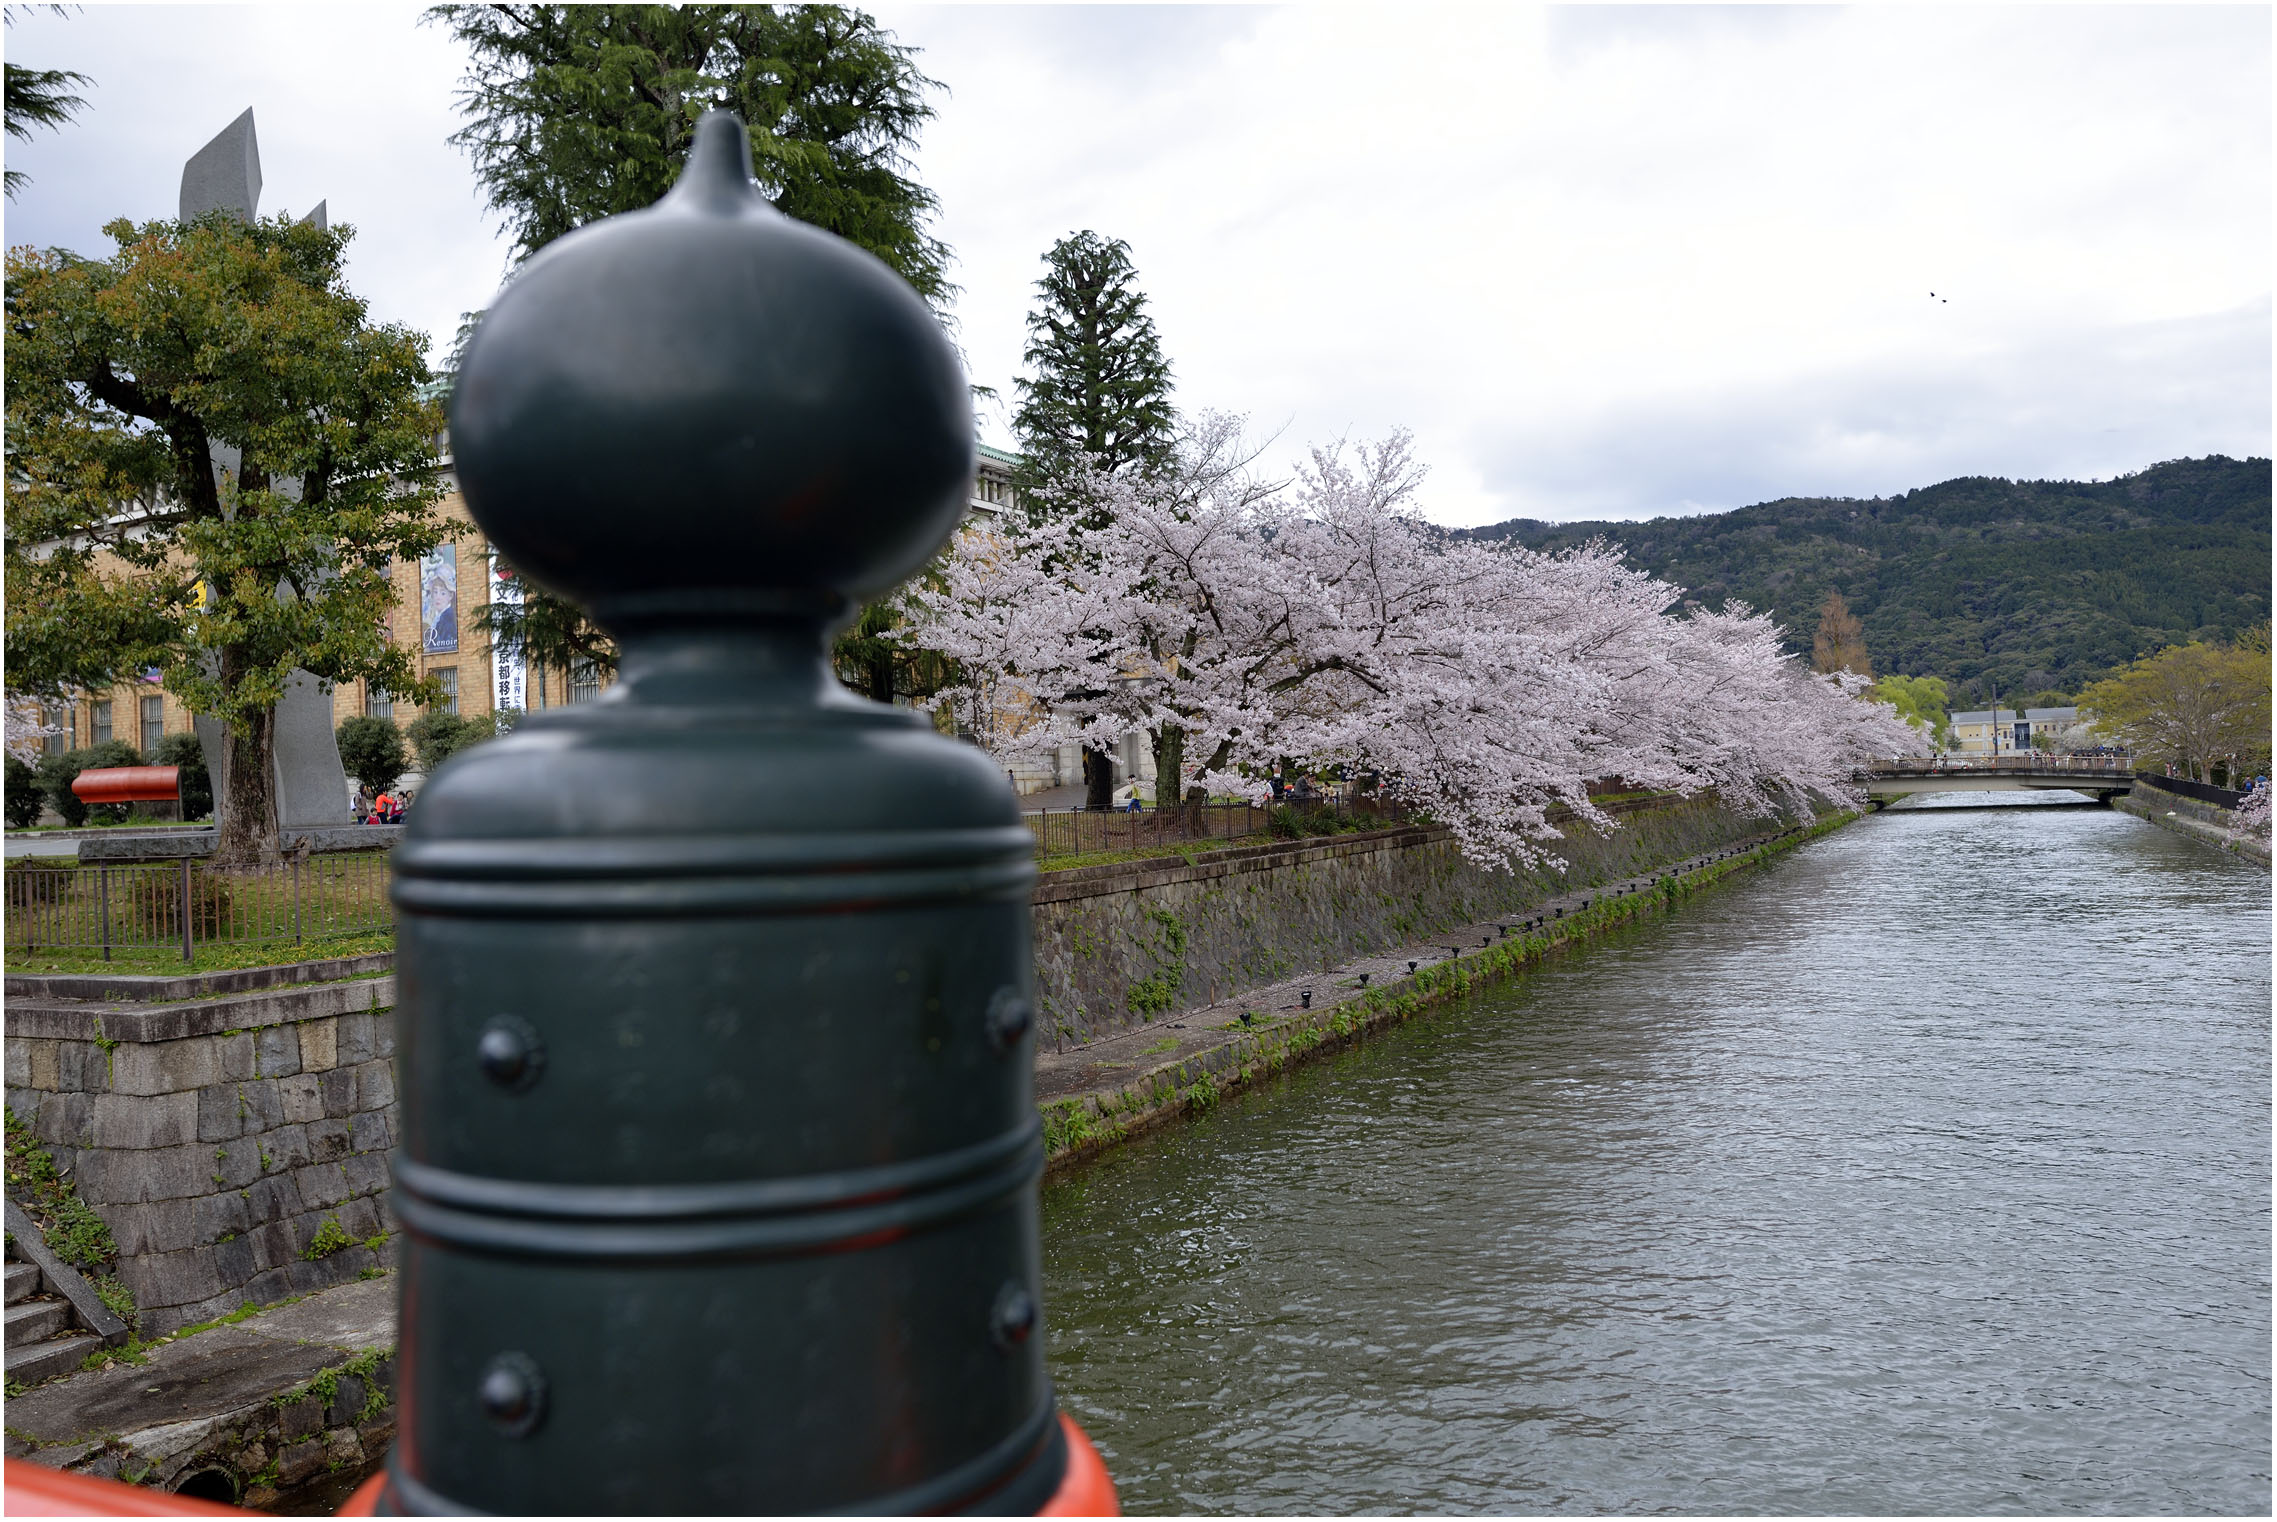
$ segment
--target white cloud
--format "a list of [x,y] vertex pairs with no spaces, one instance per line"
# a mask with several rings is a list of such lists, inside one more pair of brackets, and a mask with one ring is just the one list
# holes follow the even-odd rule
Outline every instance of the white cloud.
[[[2184,454],[2269,452],[2270,17],[2266,8],[1238,8],[885,6],[880,12],[949,89],[919,155],[957,259],[959,335],[978,379],[1011,395],[1038,258],[1054,237],[1087,226],[1131,242],[1188,406],[1233,407],[1284,433],[1282,446],[1409,425],[1434,468],[1427,508],[1443,521],[1654,514],[1804,492],[1872,495],[1962,474],[2101,475]],[[8,239],[98,250],[106,217],[170,213],[182,159],[249,103],[260,121],[270,209],[329,198],[334,216],[359,226],[352,273],[380,316],[449,336],[458,312],[489,299],[505,252],[450,134],[459,55],[405,7],[91,7],[69,18],[26,15],[7,34],[10,57],[97,76],[83,122],[8,151],[35,183],[9,211]]]

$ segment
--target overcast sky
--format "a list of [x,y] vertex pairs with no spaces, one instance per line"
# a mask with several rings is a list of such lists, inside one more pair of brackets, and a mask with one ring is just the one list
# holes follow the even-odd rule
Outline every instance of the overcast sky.
[[[1180,405],[1242,411],[1292,459],[1304,445],[1409,427],[1432,470],[1423,505],[1440,522],[1660,516],[1798,495],[1883,495],[1961,475],[2100,478],[2178,456],[2271,452],[2271,21],[2268,7],[1481,8],[886,7],[877,10],[945,87],[917,160],[956,258],[958,336],[980,381],[1011,397],[1039,257],[1054,238],[1085,226],[1130,243],[1175,371]],[[182,161],[249,104],[257,112],[267,213],[329,200],[332,220],[357,226],[350,275],[378,315],[448,339],[460,312],[486,304],[505,268],[504,243],[449,135],[462,56],[414,7],[90,6],[64,17],[12,8],[8,58],[92,75],[80,121],[6,150],[33,181],[7,209],[6,241],[104,252],[103,221],[174,214]],[[1010,443],[1002,411],[982,436]]]

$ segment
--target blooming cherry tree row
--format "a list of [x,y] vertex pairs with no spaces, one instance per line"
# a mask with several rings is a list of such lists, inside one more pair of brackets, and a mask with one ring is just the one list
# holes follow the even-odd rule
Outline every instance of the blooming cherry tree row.
[[1592,780],[1692,794],[1708,789],[1752,813],[1811,812],[1813,798],[1858,803],[1852,770],[1870,757],[1917,751],[1920,739],[1887,706],[1865,700],[1860,678],[1816,676],[1780,650],[1776,626],[1743,607],[1675,612],[1683,592],[1632,568],[1605,542],[1554,554],[1453,536],[1423,520],[1414,503],[1422,475],[1407,437],[1316,450],[1291,483],[1257,482],[1235,418],[1205,414],[1182,440],[1175,469],[1156,479],[1096,476],[1085,485],[1095,509],[1051,524],[974,523],[959,537],[936,587],[913,593],[909,639],[957,659],[966,680],[941,694],[961,730],[1003,761],[1072,743],[1106,747],[1136,729],[1153,736],[1166,799],[1190,789],[1263,798],[1271,768],[1284,760],[1378,776],[1386,793],[1448,826],[1474,861],[1505,866],[1555,858],[1555,808],[1600,831],[1616,826],[1589,798]]

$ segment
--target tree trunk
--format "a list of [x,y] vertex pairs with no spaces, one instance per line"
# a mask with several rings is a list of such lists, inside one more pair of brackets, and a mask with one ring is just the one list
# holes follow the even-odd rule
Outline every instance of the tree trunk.
[[1109,753],[1086,745],[1083,750],[1082,755],[1086,792],[1086,808],[1093,811],[1106,811],[1112,807],[1113,780],[1113,763]]
[[214,866],[255,866],[275,864],[280,858],[280,833],[274,775],[275,713],[273,708],[257,713],[242,736],[234,726],[224,726],[222,745],[222,762],[226,780],[214,851],[209,859]]
[[1180,800],[1185,732],[1180,725],[1164,725],[1152,734],[1152,747],[1157,773],[1154,791],[1155,804],[1158,812],[1172,807]]

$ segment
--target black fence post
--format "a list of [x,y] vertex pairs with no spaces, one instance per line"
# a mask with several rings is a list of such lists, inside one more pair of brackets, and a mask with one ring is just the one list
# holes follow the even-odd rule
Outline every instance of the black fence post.
[[102,946],[102,959],[107,962],[111,960],[111,944],[108,905],[108,866],[98,867]]
[[186,854],[180,860],[180,922],[183,958],[186,964],[194,964],[191,910],[192,884],[192,860]]

